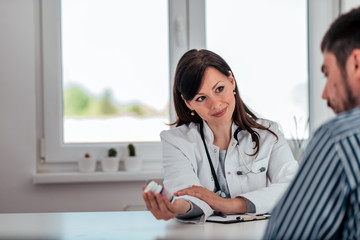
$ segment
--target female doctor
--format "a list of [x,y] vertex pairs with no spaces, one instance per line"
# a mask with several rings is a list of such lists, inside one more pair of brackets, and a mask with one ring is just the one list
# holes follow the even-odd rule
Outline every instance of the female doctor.
[[298,163],[294,159],[291,151],[283,135],[275,122],[258,118],[249,109],[240,98],[238,88],[233,73],[228,65],[219,55],[207,50],[190,50],[182,56],[177,66],[173,90],[175,109],[178,117],[175,123],[176,127],[161,133],[161,138],[163,151],[164,187],[176,197],[172,202],[160,194],[155,195],[150,191],[142,194],[147,207],[157,219],[167,220],[173,218],[185,221],[204,221],[215,212],[228,213],[266,213],[270,212],[298,170]]

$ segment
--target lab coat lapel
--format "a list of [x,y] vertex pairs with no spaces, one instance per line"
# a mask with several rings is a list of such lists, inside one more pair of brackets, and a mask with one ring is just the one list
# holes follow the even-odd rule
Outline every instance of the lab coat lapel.
[[[219,147],[213,145],[214,140],[214,136],[210,128],[204,120],[203,122],[203,128],[205,141],[210,155],[211,156],[211,160],[213,164],[215,171],[217,170],[219,162]],[[207,158],[206,153],[205,153],[205,157]],[[205,148],[204,151],[205,152]]]

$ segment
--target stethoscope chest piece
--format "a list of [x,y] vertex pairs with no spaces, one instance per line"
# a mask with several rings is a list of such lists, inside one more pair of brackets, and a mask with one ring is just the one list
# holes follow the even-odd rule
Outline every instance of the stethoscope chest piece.
[[264,167],[259,168],[261,169],[256,170],[250,169],[246,172],[244,172],[239,170],[235,173],[240,176],[242,175],[245,175],[249,173],[253,173],[256,174],[266,171],[266,168]]

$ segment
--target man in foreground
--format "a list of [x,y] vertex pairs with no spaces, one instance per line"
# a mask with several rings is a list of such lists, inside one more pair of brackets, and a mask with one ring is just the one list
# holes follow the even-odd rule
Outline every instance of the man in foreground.
[[324,58],[321,70],[327,79],[322,96],[337,115],[335,118],[320,127],[311,139],[304,153],[299,171],[293,182],[274,210],[264,236],[265,239],[360,239],[360,7],[341,16],[333,22],[322,41],[321,48]]

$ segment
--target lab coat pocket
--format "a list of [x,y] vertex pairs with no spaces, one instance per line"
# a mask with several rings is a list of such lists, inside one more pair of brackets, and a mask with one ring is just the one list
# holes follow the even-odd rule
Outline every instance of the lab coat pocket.
[[269,158],[264,158],[253,162],[253,164],[251,170],[248,175],[248,180],[250,187],[251,185],[251,190],[255,190],[261,188],[266,187],[267,183],[267,174],[268,164]]
[[252,172],[256,174],[261,173],[266,173],[268,166],[268,164],[269,158],[264,158],[262,159],[261,159],[254,161],[252,168]]

